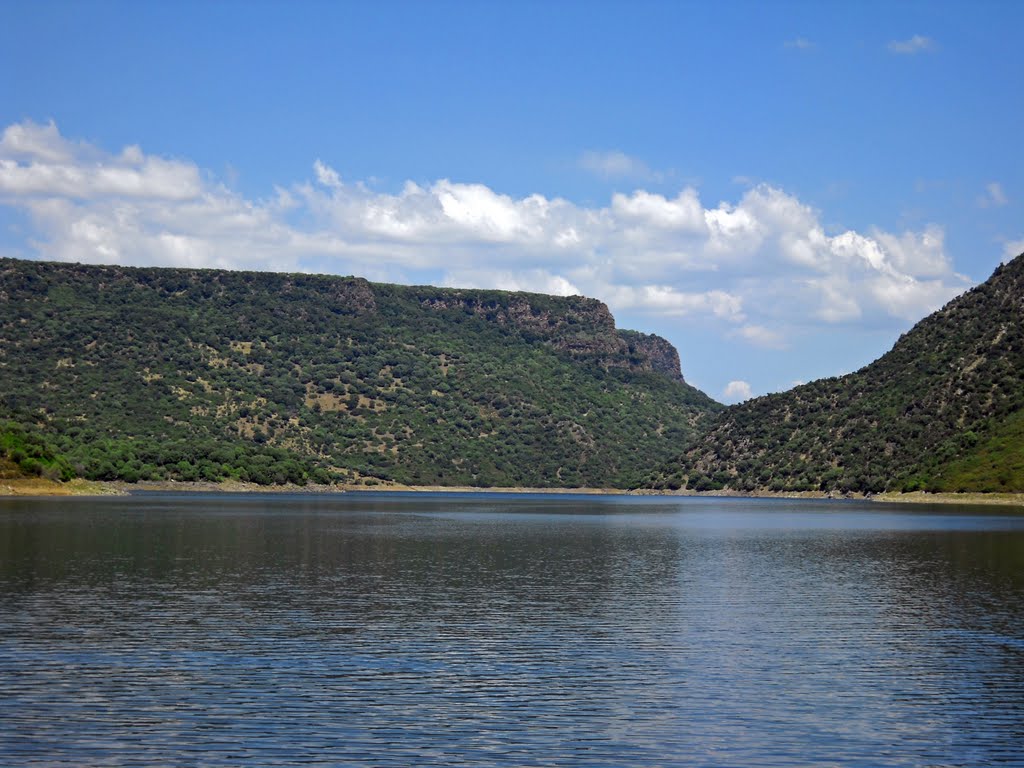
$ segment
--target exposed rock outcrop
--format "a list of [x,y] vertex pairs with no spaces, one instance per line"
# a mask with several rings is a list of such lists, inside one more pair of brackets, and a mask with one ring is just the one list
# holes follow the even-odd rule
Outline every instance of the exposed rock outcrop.
[[635,360],[634,365],[638,370],[650,370],[662,373],[678,381],[683,382],[684,378],[682,374],[679,354],[676,348],[668,340],[653,334],[646,334],[629,330],[619,330],[619,334],[628,344],[630,356]]
[[618,368],[641,372],[657,372],[683,383],[678,352],[670,342],[656,335],[616,329],[614,319],[606,304],[598,300],[578,296],[558,297],[534,294],[451,290],[421,297],[421,305],[438,310],[461,310],[497,323],[514,327],[527,339],[540,341],[573,358],[591,362],[605,369]]

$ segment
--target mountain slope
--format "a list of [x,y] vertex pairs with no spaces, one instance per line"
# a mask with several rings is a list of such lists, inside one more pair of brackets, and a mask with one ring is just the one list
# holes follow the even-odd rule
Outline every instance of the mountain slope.
[[854,374],[817,381],[783,393],[757,398],[726,410],[712,428],[676,459],[655,472],[648,484],[658,489],[827,490],[870,492],[885,490],[1024,490],[1021,474],[1024,396],[1024,254],[996,270],[991,279],[955,299],[900,338],[890,352]]
[[0,260],[0,415],[52,444],[79,474],[92,479],[212,479],[234,477],[259,482],[352,481],[515,486],[624,486],[638,483],[655,461],[666,461],[720,406],[682,380],[676,350],[659,337],[617,330],[607,307],[595,300],[492,291],[469,291],[373,284],[357,278],[193,270],[106,267]]

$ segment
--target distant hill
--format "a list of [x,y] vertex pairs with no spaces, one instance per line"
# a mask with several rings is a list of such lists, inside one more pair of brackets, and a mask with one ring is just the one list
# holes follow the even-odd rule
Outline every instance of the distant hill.
[[683,381],[675,348],[659,337],[619,330],[604,304],[585,298],[373,284],[362,279],[290,274],[87,266],[0,259],[0,471],[64,477],[72,473],[92,479],[240,479],[263,483],[320,481],[490,486],[626,486],[638,484],[654,466],[675,454],[722,407]]
[[783,393],[757,398],[726,410],[708,432],[653,474],[647,485],[660,489],[817,490],[872,492],[885,490],[984,491],[1024,491],[1024,254],[998,269],[989,280],[955,299],[901,337],[890,352],[854,374],[817,381]]

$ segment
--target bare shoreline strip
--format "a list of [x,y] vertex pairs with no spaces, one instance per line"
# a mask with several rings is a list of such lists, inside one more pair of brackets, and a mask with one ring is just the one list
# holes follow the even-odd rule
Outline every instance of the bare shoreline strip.
[[924,492],[896,493],[881,493],[872,497],[873,501],[910,504],[941,504],[1017,506],[1024,507],[1024,493],[928,493]]
[[816,492],[766,492],[754,493],[677,491],[673,492],[629,491],[618,489],[440,486],[409,486],[395,484],[372,486],[330,485],[297,486],[293,485],[267,486],[237,482],[181,482],[171,481],[134,483],[76,480],[64,483],[37,478],[0,480],[0,497],[22,496],[123,496],[138,492],[209,493],[292,493],[325,494],[353,492],[450,493],[557,494],[765,498],[864,499],[880,502],[910,504],[994,505],[1024,507],[1024,493],[885,493],[867,496]]

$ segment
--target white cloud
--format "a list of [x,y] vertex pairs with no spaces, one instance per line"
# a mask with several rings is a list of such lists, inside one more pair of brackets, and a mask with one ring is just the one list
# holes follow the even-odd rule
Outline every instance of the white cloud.
[[13,124],[7,127],[0,138],[0,152],[5,156],[35,158],[44,163],[60,163],[69,160],[75,152],[62,137],[53,121],[41,126],[30,121],[19,124]]
[[894,40],[889,42],[887,47],[891,53],[905,55],[910,55],[935,50],[937,46],[936,42],[932,39],[926,36],[916,34],[905,40]]
[[742,310],[742,299],[738,296],[719,290],[711,290],[704,292],[685,292],[666,285],[651,285],[635,287],[609,285],[604,286],[602,294],[610,305],[622,309],[673,316],[703,315],[734,322],[741,322],[745,316]]
[[748,382],[740,380],[729,381],[723,391],[722,396],[724,401],[730,403],[736,403],[752,398],[752,391],[751,386]]
[[657,228],[687,232],[702,233],[706,230],[705,213],[694,188],[686,188],[674,199],[670,200],[661,195],[638,190],[630,196],[615,194],[612,199],[611,212],[623,220]]
[[0,195],[13,195],[22,198],[37,196],[94,199],[103,197],[118,198],[146,198],[170,200],[186,200],[199,194],[202,186],[198,168],[191,164],[144,155],[138,146],[128,146],[118,156],[102,155],[85,146],[72,144],[61,136],[52,122],[44,126],[27,122],[7,127],[0,139]]
[[49,195],[87,199],[101,197],[144,197],[171,200],[185,200],[199,194],[200,182],[197,168],[153,158],[138,161],[135,153],[127,151],[107,165],[90,167],[79,164],[49,163],[35,161],[25,164],[12,159],[0,159],[0,192],[22,196]]
[[978,206],[983,208],[996,207],[1001,207],[1007,205],[1009,201],[1000,183],[996,182],[990,182],[985,187],[985,193],[977,198],[977,202]]
[[921,317],[920,308],[924,306],[939,308],[950,298],[944,284],[938,280],[918,280],[908,275],[884,276],[880,275],[868,283],[868,294],[881,306],[885,306],[892,315],[909,322],[915,321]]
[[607,302],[613,311],[643,312],[679,323],[697,323],[760,347],[782,348],[799,333],[819,326],[891,323],[895,327],[937,308],[970,283],[953,271],[940,226],[905,232],[826,232],[818,211],[777,187],[759,183],[737,199],[706,207],[692,186],[671,197],[641,189],[613,196],[606,206],[582,206],[558,197],[505,195],[485,185],[440,179],[426,186],[407,181],[398,191],[378,191],[365,182],[349,182],[323,161],[314,161],[309,179],[277,187],[267,199],[248,199],[186,161],[148,155],[136,145],[115,153],[62,137],[55,125],[27,122],[7,127],[0,142],[0,204],[27,216],[30,234],[20,250],[47,259],[131,264],[319,271],[396,282],[426,282],[593,296]]
[[341,177],[335,170],[326,165],[318,158],[314,163],[314,170],[318,183],[330,189],[340,189],[342,185]]
[[440,282],[446,287],[495,289],[509,291],[528,291],[560,296],[581,295],[581,291],[567,279],[542,269],[535,269],[521,272],[514,272],[505,270],[493,271],[471,270],[454,271],[446,273]]
[[581,168],[599,177],[608,179],[615,178],[622,178],[638,180],[648,180],[658,177],[643,161],[617,150],[605,151],[598,151],[588,150],[581,154],[578,162]]
[[922,277],[938,277],[948,273],[949,265],[944,249],[944,231],[939,227],[933,225],[918,233],[908,232],[898,235],[875,231],[874,237],[889,256],[895,269],[900,273]]
[[[720,257],[727,257],[731,254],[741,256],[746,253],[757,252],[763,241],[763,229],[759,221],[749,208],[733,206],[724,202],[716,209],[705,211],[705,221],[709,234],[707,248],[709,252]],[[761,187],[747,193],[746,200],[751,201]]]

